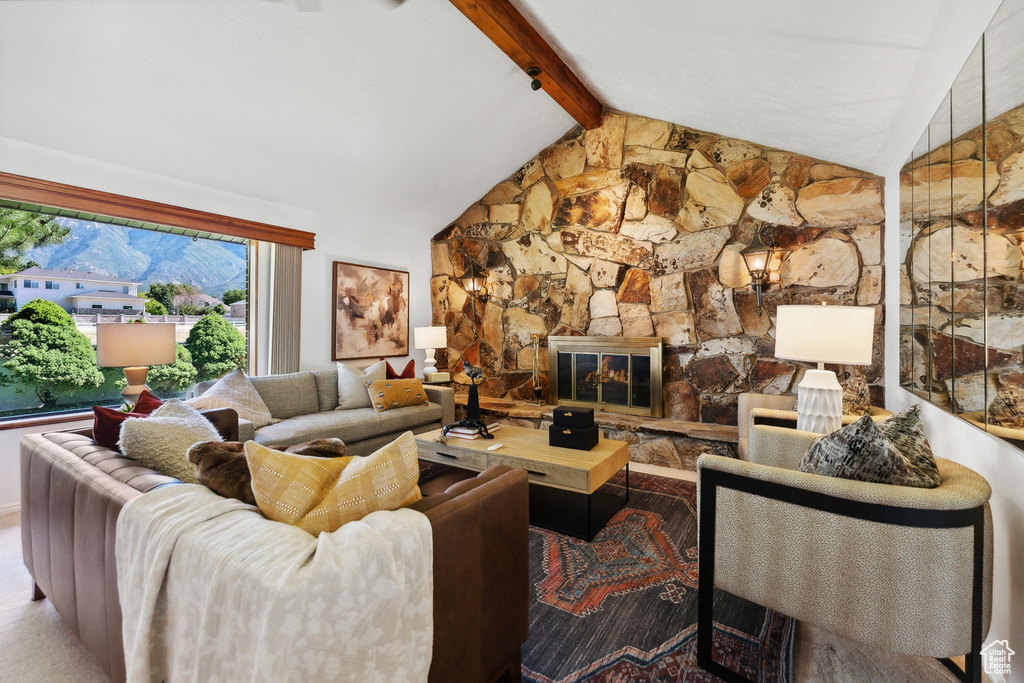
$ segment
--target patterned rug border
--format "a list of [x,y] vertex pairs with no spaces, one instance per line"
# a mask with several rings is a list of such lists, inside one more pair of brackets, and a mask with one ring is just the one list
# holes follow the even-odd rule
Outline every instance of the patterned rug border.
[[[578,683],[600,681],[611,683],[646,680],[657,681],[714,681],[721,680],[696,665],[696,624],[692,624],[648,652],[634,646],[626,646],[560,678],[550,678],[523,665],[523,680],[528,683]],[[752,679],[774,666],[783,681],[792,681],[796,620],[767,609],[757,636],[715,622],[713,639],[713,660]],[[641,472],[631,471],[629,475],[630,493],[635,490],[650,494],[670,496],[684,502],[690,514],[697,518],[697,482]],[[740,650],[758,649],[759,659],[755,662],[748,659],[745,664],[756,664],[757,670],[744,669],[739,656]],[[620,471],[604,486],[624,491],[626,483],[625,471]],[[646,671],[660,659],[665,661],[657,673]],[[611,595],[622,595],[647,589],[639,587]],[[542,534],[555,533],[531,526],[531,531]],[[545,554],[541,559],[546,572],[549,559]],[[551,605],[546,605],[560,611],[572,613]]]

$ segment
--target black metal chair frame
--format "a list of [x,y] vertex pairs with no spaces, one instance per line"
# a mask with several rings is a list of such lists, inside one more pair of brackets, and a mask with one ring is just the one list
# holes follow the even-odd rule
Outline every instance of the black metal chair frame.
[[769,482],[702,467],[700,477],[698,607],[698,633],[697,658],[699,667],[732,683],[754,682],[712,660],[713,606],[715,563],[715,525],[718,487],[727,488],[817,510],[863,520],[916,528],[952,528],[973,527],[973,574],[971,628],[971,651],[965,655],[965,671],[947,657],[939,660],[964,683],[978,683],[982,681],[981,664],[985,506],[959,510],[932,510],[859,502],[774,482]]

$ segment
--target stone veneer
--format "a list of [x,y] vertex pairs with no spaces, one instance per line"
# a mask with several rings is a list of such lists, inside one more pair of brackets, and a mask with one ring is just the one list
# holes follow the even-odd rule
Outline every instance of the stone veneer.
[[[665,418],[735,425],[737,393],[745,391],[779,394],[795,391],[806,365],[774,359],[774,315],[778,304],[821,302],[875,306],[878,326],[873,366],[841,369],[840,377],[863,376],[871,386],[873,402],[881,405],[883,372],[882,301],[883,182],[878,176],[803,156],[654,119],[608,112],[600,128],[589,131],[576,127],[497,185],[431,240],[433,322],[449,327],[449,349],[439,355],[439,367],[459,368],[460,357],[484,367],[483,397],[529,399],[534,362],[529,335],[661,336],[665,341],[664,394]],[[765,312],[759,317],[740,253],[760,226],[764,240],[792,250],[776,283],[765,294]],[[488,302],[474,301],[459,281],[472,270],[487,274]],[[547,347],[541,353],[541,382],[547,387]]]
[[[901,171],[900,380],[903,385],[927,394],[934,403],[959,412],[983,411],[1001,391],[1024,388],[1024,269],[1022,265],[1024,214],[1024,104],[994,118],[984,127],[986,160],[982,153],[982,125],[910,163]],[[987,212],[987,236],[983,229]],[[986,340],[985,310],[988,314]]]

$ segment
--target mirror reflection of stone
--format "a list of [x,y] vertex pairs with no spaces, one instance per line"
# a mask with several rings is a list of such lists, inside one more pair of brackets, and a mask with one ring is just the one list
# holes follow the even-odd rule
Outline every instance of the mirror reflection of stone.
[[956,80],[901,174],[901,289],[900,384],[1019,446],[1024,445],[1024,284],[1021,259],[1024,230],[1024,71],[1019,68],[1024,55],[1024,0],[1006,0]]

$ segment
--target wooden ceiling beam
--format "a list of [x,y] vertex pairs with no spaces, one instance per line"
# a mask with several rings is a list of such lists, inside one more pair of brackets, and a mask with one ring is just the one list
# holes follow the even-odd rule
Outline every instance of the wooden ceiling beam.
[[540,68],[539,79],[544,90],[577,121],[587,129],[600,127],[603,106],[533,27],[508,0],[450,0],[461,12],[524,71],[533,66]]

